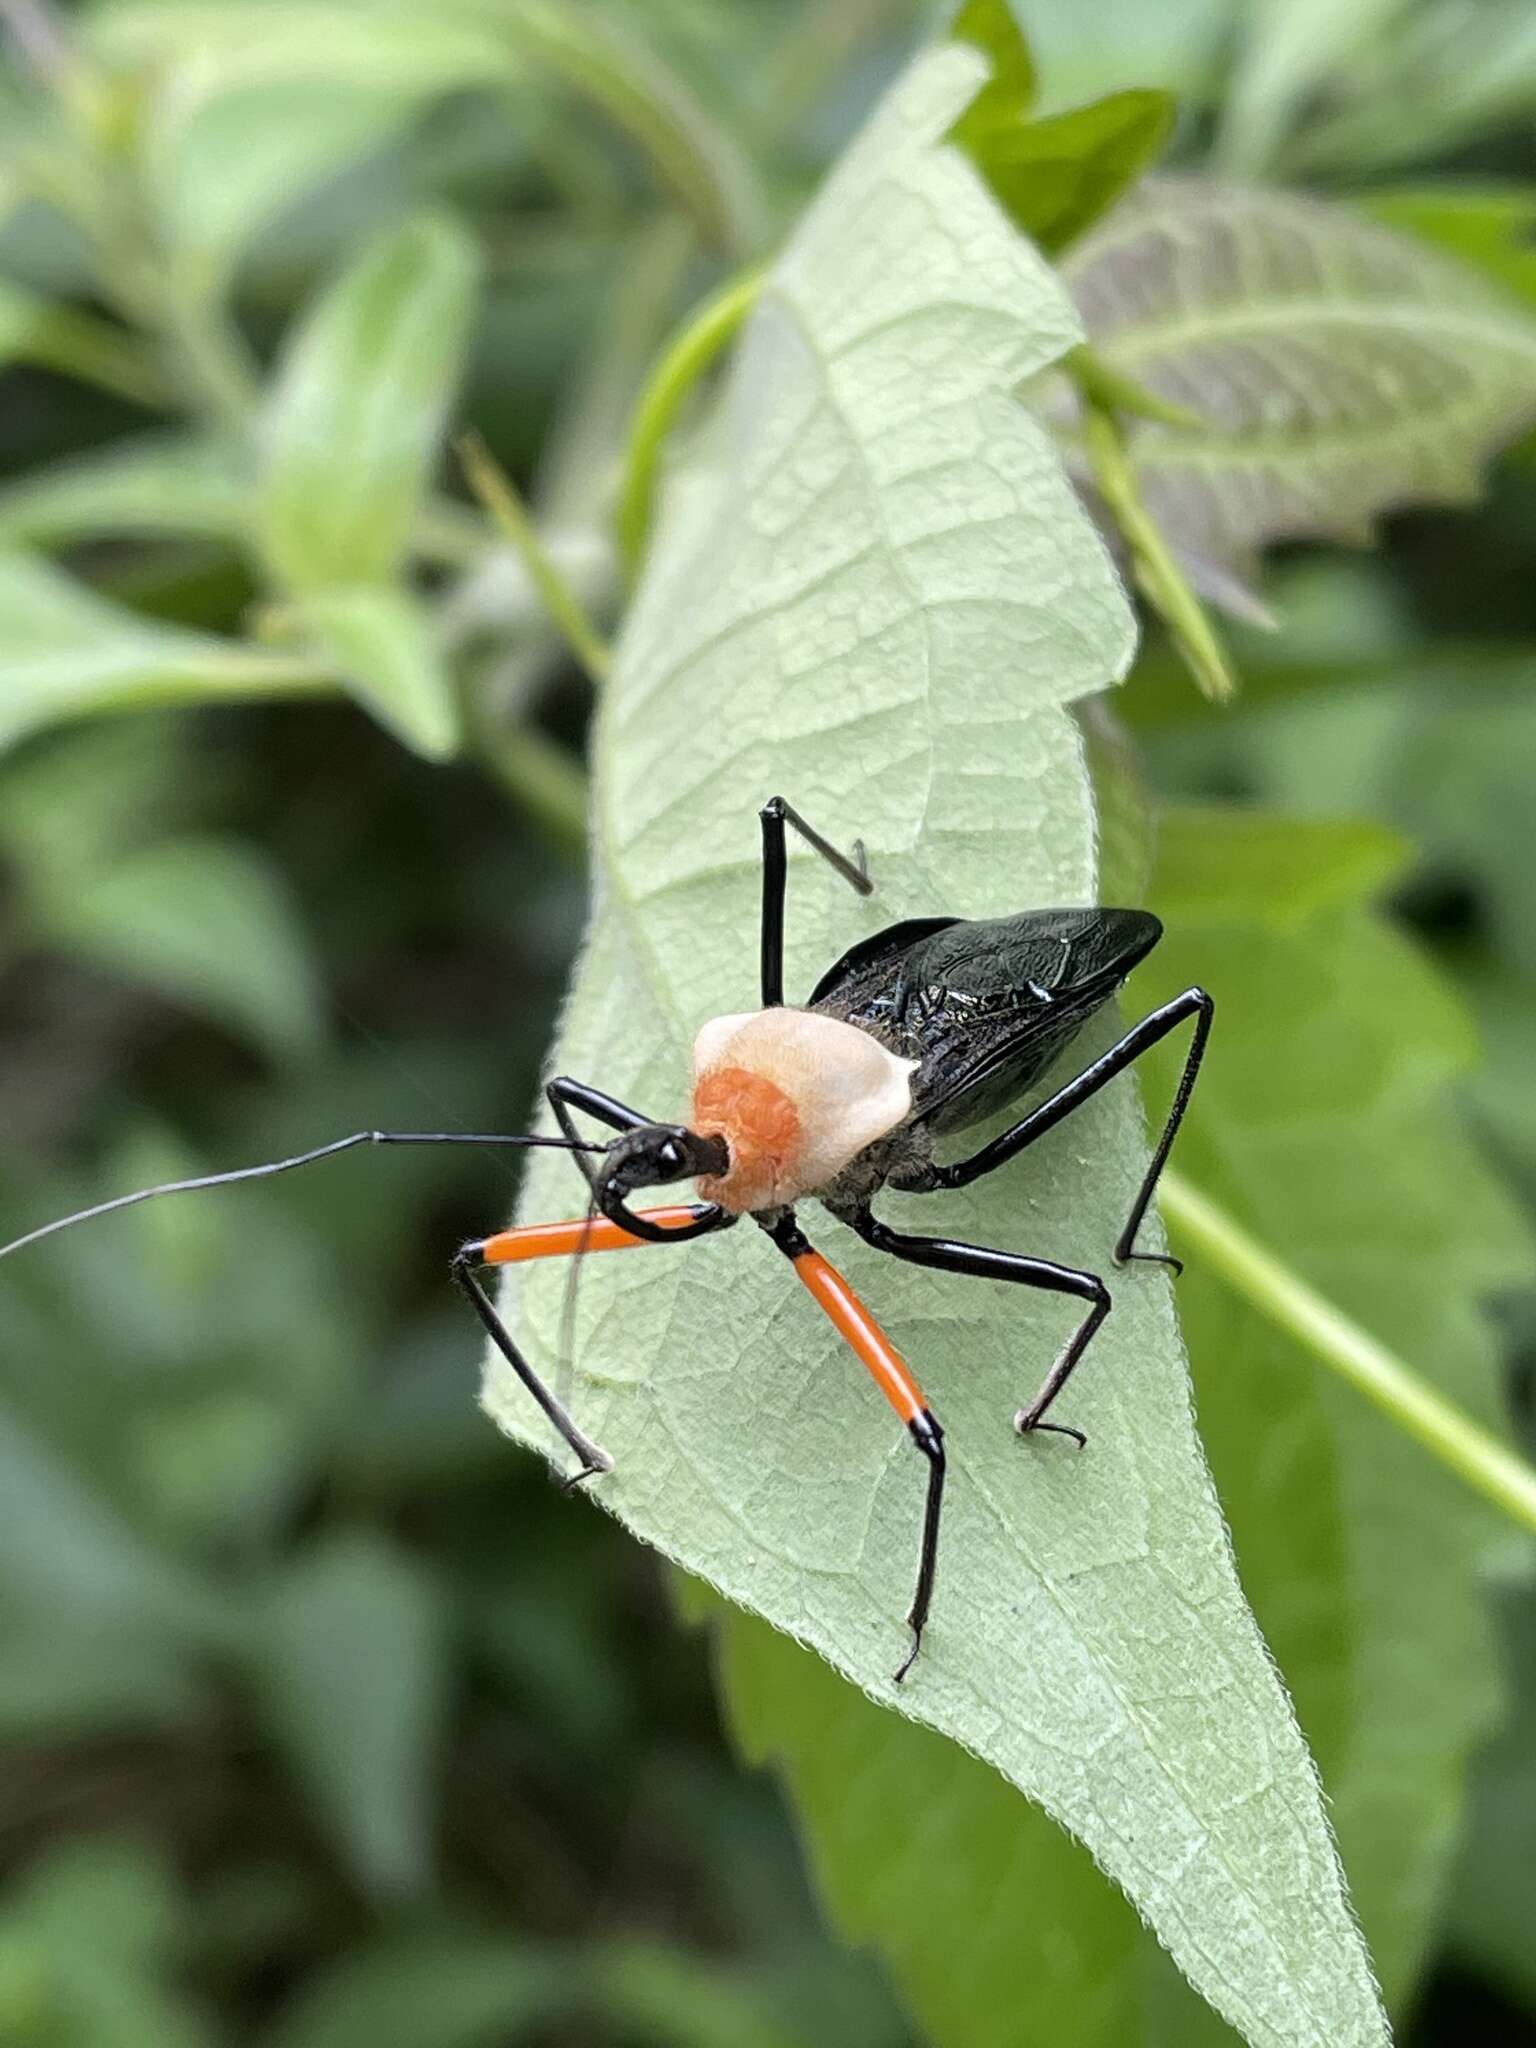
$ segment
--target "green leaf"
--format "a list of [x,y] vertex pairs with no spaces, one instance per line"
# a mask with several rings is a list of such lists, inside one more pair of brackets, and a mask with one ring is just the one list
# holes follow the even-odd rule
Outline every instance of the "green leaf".
[[769,2014],[749,1978],[742,1983],[690,1952],[654,1941],[617,1944],[601,1958],[596,1982],[602,2006],[610,2018],[646,2041],[666,2042],[669,2048],[717,2048],[724,2042],[735,2048],[810,2048],[810,2038]]
[[0,1921],[0,2025],[8,2041],[48,2048],[58,2044],[90,2043],[90,2048],[213,2048],[214,2030],[172,1978],[173,1953],[186,1906],[161,1850],[140,1840],[103,1836],[60,1843],[36,1860],[7,1895]]
[[[403,76],[354,80],[341,75],[293,79],[230,90],[218,66],[200,52],[169,67],[144,120],[144,172],[162,224],[172,291],[192,305],[227,291],[232,271],[257,237],[310,189],[383,144],[435,87],[430,65],[416,65]],[[311,52],[311,61],[328,53],[324,45]]]
[[[1498,1418],[1497,1352],[1481,1309],[1486,1298],[1531,1271],[1531,1239],[1461,1128],[1449,1091],[1476,1055],[1470,1027],[1449,990],[1368,901],[1381,887],[1392,846],[1377,827],[1290,824],[1291,854],[1276,852],[1276,822],[1238,813],[1192,812],[1163,820],[1155,901],[1168,932],[1138,978],[1150,1002],[1198,978],[1218,993],[1218,1035],[1181,1143],[1181,1170],[1288,1264],[1483,1422]],[[1202,1425],[1250,1597],[1292,1687],[1327,1787],[1353,1894],[1390,2000],[1401,2002],[1422,1965],[1439,1906],[1471,1749],[1491,1723],[1497,1697],[1479,1576],[1494,1517],[1413,1442],[1192,1262],[1180,1286]]]
[[313,1056],[323,1036],[322,1000],[316,972],[298,911],[266,858],[239,841],[188,835],[118,855],[105,873],[73,878],[68,889],[54,892],[41,908],[46,937],[158,990],[258,1045],[279,1061]]
[[305,1785],[324,1824],[363,1886],[384,1899],[413,1892],[425,1885],[431,1864],[436,1760],[446,1709],[446,1649],[436,1592],[409,1560],[378,1536],[332,1532],[297,1561],[274,1592],[256,1675],[267,1703],[273,1735]]
[[1427,241],[1487,275],[1529,303],[1536,306],[1536,188],[1524,183],[1494,184],[1448,180],[1442,183],[1415,187],[1397,187],[1356,196],[1355,203],[1389,228]]
[[160,120],[199,107],[228,92],[297,81],[424,95],[456,91],[502,79],[507,71],[506,42],[493,23],[475,21],[472,9],[447,4],[428,13],[411,5],[376,4],[376,0],[263,0],[258,8],[243,0],[119,0],[119,4],[92,10],[88,25],[93,49],[110,65],[166,82],[169,105],[156,110]]
[[399,589],[361,586],[314,591],[294,606],[293,623],[307,630],[324,665],[337,671],[347,690],[398,738],[429,759],[442,760],[454,752],[458,742],[458,714],[451,675],[431,613],[412,593]]
[[1484,0],[1475,8],[1419,4],[1339,75],[1329,99],[1285,151],[1283,163],[1291,175],[1358,178],[1406,163],[1468,154],[1468,144],[1512,122],[1526,121],[1536,97],[1536,18],[1525,0]]
[[1536,1836],[1536,1592],[1526,1583],[1507,1589],[1502,1602],[1505,1646],[1515,1710],[1479,1761],[1471,1819],[1456,1877],[1448,1892],[1449,1939],[1455,1955],[1536,2008],[1536,1959],[1530,1939],[1529,1890],[1530,1844]]
[[1142,420],[1129,426],[1129,444],[1147,504],[1168,542],[1185,559],[1244,575],[1256,551],[1279,539],[1332,537],[1364,543],[1380,513],[1404,503],[1474,499],[1484,459],[1536,415],[1536,319],[1478,274],[1339,205],[1276,192],[1163,178],[1134,195],[1069,257],[1064,271],[1098,353],[1111,365],[1206,420],[1202,432],[1181,432]]
[[386,582],[398,572],[437,455],[474,305],[477,259],[460,228],[435,216],[419,216],[379,236],[328,288],[289,339],[267,411],[263,435],[265,470],[259,519],[265,551],[275,574],[297,593],[321,592],[338,585]]
[[1018,1799],[1004,1779],[958,1745],[881,1709],[825,1664],[756,1618],[710,1598],[705,1612],[717,1617],[717,1675],[734,1740],[750,1763],[775,1767],[794,1797],[819,1894],[846,1942],[878,1948],[933,2048],[996,2048],[1057,2038],[1063,2013],[1070,2011],[1072,2048],[1128,2048],[1141,2041],[1144,1936],[1134,1913],[1077,1844]]
[[1030,120],[1037,87],[1032,58],[1008,0],[968,0],[954,19],[951,36],[979,48],[992,60],[992,76],[956,124],[949,137],[965,150],[1011,219],[1042,248],[1053,253],[1067,246],[1113,205],[1159,156],[1171,132],[1175,106],[1169,93],[1144,89],[1120,91],[1070,111]]
[[38,1624],[55,1623],[60,1613],[69,1613],[78,1625],[90,1622],[106,1634],[129,1627],[146,1640],[206,1645],[225,1641],[230,1621],[221,1601],[191,1571],[147,1543],[11,1412],[0,1430],[0,1583],[14,1609]]
[[152,705],[241,700],[322,688],[325,679],[309,662],[209,635],[152,623],[99,598],[75,580],[24,554],[0,552],[0,747],[57,720],[97,711]]
[[[977,80],[972,54],[949,48],[922,61],[845,158],[765,283],[704,456],[679,482],[621,643],[595,741],[599,906],[554,1059],[660,1116],[684,1106],[690,1037],[705,1017],[753,1004],[759,803],[780,786],[831,831],[867,842],[879,891],[862,909],[819,865],[793,862],[788,985],[799,990],[851,939],[896,917],[945,909],[978,916],[1094,895],[1094,817],[1069,701],[1120,673],[1131,644],[1126,603],[1035,422],[1010,394],[1082,338],[1051,272],[1003,219],[959,153],[941,146]],[[1167,1285],[1151,1268],[1128,1278],[1070,1408],[1095,1441],[1086,1458],[1033,1456],[1008,1421],[1059,1347],[1068,1320],[1045,1298],[948,1284],[879,1259],[807,1216],[932,1386],[954,1459],[940,1592],[923,1658],[904,1689],[892,1686],[915,1561],[923,1478],[893,1424],[773,1252],[752,1233],[592,1265],[583,1276],[572,1402],[617,1465],[595,1493],[645,1539],[812,1646],[869,1693],[974,1748],[1087,1842],[1206,1993],[1261,2042],[1380,2043],[1384,2032],[1304,1750],[1237,1585],[1197,1445]],[[901,1220],[1078,1262],[1105,1255],[1145,1153],[1131,1101],[1103,1096],[1022,1170],[932,1213],[892,1199]],[[507,1289],[506,1306],[536,1363],[558,1383],[564,1275],[547,1266]],[[493,1367],[486,1401],[503,1426],[544,1449],[548,1430],[518,1387]],[[559,1215],[584,1199],[567,1160],[531,1173],[525,1214]]]
[[115,1637],[100,1628],[61,1634],[57,1613],[22,1630],[8,1626],[0,1666],[0,1737],[9,1746],[141,1733],[156,1734],[190,1725],[207,1711],[184,1657],[164,1644],[129,1634]]
[[398,2048],[504,2048],[571,2002],[559,1967],[518,1940],[464,1930],[397,1938],[349,1951],[343,1959],[305,1984],[262,2038],[262,2048]]
[[152,358],[133,335],[101,318],[66,305],[54,303],[8,280],[0,280],[0,363],[20,361],[87,382],[140,405],[161,406],[168,402],[168,390]]
[[1160,157],[1171,133],[1176,109],[1170,95],[1150,88],[1118,92],[1064,113],[996,130],[971,148],[973,157],[996,197],[1019,228],[1049,253],[1062,251],[1109,211]]
[[96,537],[162,535],[235,540],[243,536],[249,491],[232,450],[216,440],[180,433],[141,436],[24,473],[0,488],[0,542],[7,546],[52,547]]
[[1027,120],[1037,97],[1038,82],[1030,48],[1010,0],[963,0],[954,16],[950,31],[951,39],[977,48],[989,62],[990,76],[955,125],[950,137],[976,159],[999,134]]

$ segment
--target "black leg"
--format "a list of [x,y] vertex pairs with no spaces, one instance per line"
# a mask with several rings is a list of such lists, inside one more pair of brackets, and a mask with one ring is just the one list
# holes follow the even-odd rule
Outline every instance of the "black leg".
[[571,1114],[572,1109],[578,1109],[617,1130],[625,1131],[643,1127],[653,1120],[591,1085],[562,1076],[552,1079],[546,1086],[546,1097],[567,1141],[580,1142],[580,1137]]
[[919,1652],[933,1594],[946,1467],[942,1432],[909,1368],[844,1277],[813,1249],[790,1211],[773,1223],[759,1225],[791,1263],[796,1275],[869,1372],[896,1413],[905,1422],[914,1445],[928,1460],[928,1480],[917,1580],[908,1616],[913,1641],[908,1655],[894,1675],[894,1683],[903,1682]]
[[970,1276],[1002,1280],[1076,1297],[1090,1303],[1089,1311],[1062,1351],[1033,1401],[1015,1414],[1014,1425],[1021,1435],[1040,1430],[1068,1435],[1082,1445],[1087,1441],[1082,1432],[1065,1424],[1045,1423],[1042,1419],[1110,1311],[1112,1301],[1103,1282],[1097,1275],[1016,1253],[966,1243],[897,1232],[866,1211],[848,1218],[853,1228],[875,1248],[913,1264]]
[[1131,1249],[1192,1094],[1210,1032],[1214,1001],[1202,988],[1190,988],[1150,1014],[1061,1089],[967,1160],[931,1167],[921,1181],[922,1190],[963,1187],[1008,1162],[1074,1110],[1192,1015],[1195,1020],[1194,1032],[1169,1115],[1113,1254],[1117,1264],[1137,1259],[1166,1264],[1180,1271],[1180,1262],[1166,1255],[1139,1253]]
[[855,841],[855,860],[851,860],[811,827],[782,797],[775,796],[759,812],[762,831],[761,999],[764,1009],[783,1004],[783,961],[784,917],[787,871],[785,828],[788,824],[863,896],[872,893],[862,842]]
[[907,1618],[913,1639],[907,1656],[894,1674],[894,1683],[903,1684],[920,1650],[934,1590],[941,1511],[946,1469],[942,1432],[931,1412],[926,1410],[907,1427],[915,1445],[929,1460],[928,1483],[921,1540],[919,1568],[914,1594]]
[[562,1483],[570,1490],[593,1476],[612,1470],[612,1458],[581,1431],[571,1416],[522,1355],[477,1276],[481,1246],[477,1241],[461,1248],[452,1261],[451,1272],[489,1336],[543,1412],[581,1462],[581,1469]]

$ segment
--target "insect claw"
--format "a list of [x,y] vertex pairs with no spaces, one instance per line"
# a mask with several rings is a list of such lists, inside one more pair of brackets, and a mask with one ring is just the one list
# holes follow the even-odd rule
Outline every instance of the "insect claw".
[[1086,1449],[1087,1441],[1085,1433],[1073,1426],[1048,1423],[1033,1419],[1029,1410],[1019,1410],[1014,1417],[1014,1429],[1022,1436],[1043,1432],[1061,1434],[1072,1438],[1080,1449]]
[[573,1474],[561,1477],[558,1482],[559,1490],[565,1493],[572,1493],[590,1479],[604,1475],[614,1469],[614,1459],[594,1444],[587,1447],[586,1460],[582,1468]]
[[893,1683],[902,1685],[915,1662],[921,1648],[923,1631],[921,1625],[915,1624],[908,1620],[913,1632],[913,1642],[908,1654],[893,1676]]
[[1184,1261],[1171,1254],[1148,1253],[1131,1250],[1122,1251],[1117,1248],[1113,1256],[1116,1265],[1122,1267],[1131,1263],[1152,1263],[1164,1266],[1177,1278],[1184,1271]]

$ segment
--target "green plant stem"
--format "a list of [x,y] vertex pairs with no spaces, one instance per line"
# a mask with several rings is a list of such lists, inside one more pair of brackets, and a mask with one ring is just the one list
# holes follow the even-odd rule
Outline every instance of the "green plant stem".
[[521,497],[477,434],[460,435],[455,445],[470,485],[499,529],[522,560],[551,617],[593,682],[600,686],[606,681],[611,665],[610,651],[567,580],[549,555]]
[[1163,398],[1143,384],[1118,369],[1087,342],[1072,348],[1062,359],[1060,367],[1073,382],[1084,399],[1107,411],[1128,414],[1183,431],[1199,431],[1206,425],[1200,415]]
[[1080,384],[1083,406],[1082,443],[1096,488],[1128,545],[1136,585],[1163,621],[1204,694],[1220,704],[1236,694],[1236,676],[1220,639],[1145,504],[1115,413]]
[[1416,1375],[1411,1367],[1270,1254],[1217,1205],[1171,1168],[1159,1183],[1159,1205],[1175,1234],[1198,1248],[1205,1260],[1244,1298],[1347,1381],[1470,1486],[1526,1528],[1536,1533],[1536,1469]]
[[761,291],[767,266],[757,265],[736,274],[699,306],[663,352],[636,405],[627,438],[616,524],[621,558],[631,578],[637,573],[650,531],[662,448],[688,393],[740,327]]

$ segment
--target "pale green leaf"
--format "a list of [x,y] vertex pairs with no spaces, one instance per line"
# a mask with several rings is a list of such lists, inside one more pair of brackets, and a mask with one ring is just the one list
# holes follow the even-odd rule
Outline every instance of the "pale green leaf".
[[295,622],[308,632],[328,667],[334,668],[348,691],[402,741],[430,759],[443,759],[454,751],[458,735],[458,717],[451,675],[430,612],[412,593],[401,589],[363,586],[315,591],[295,606]]
[[1131,2048],[1142,2041],[1141,1983],[1146,1941],[1135,1915],[1078,1845],[1019,1799],[1004,1779],[958,1745],[880,1708],[832,1669],[753,1616],[711,1600],[705,1608],[718,1630],[717,1673],[734,1740],[749,1761],[775,1767],[792,1792],[819,1894],[845,1940],[878,1948],[933,2048],[1004,2048],[1056,2039],[1069,2012],[1072,2048]]
[[219,62],[198,55],[173,67],[151,104],[144,136],[145,177],[162,221],[173,291],[192,304],[226,289],[230,273],[256,237],[309,189],[382,144],[406,119],[435,82],[427,65],[397,79],[302,78],[227,90]]
[[323,679],[311,663],[234,641],[144,620],[97,597],[83,585],[26,554],[0,552],[0,747],[54,721],[99,710],[214,700],[237,701],[322,687]]
[[414,1564],[379,1536],[344,1533],[328,1535],[294,1564],[274,1591],[255,1670],[275,1736],[340,1850],[365,1886],[384,1898],[414,1892],[426,1883],[431,1865],[436,1754],[446,1711],[446,1653],[437,1594]]
[[322,1001],[316,971],[297,910],[266,859],[237,840],[185,836],[117,855],[104,873],[71,877],[68,889],[50,895],[38,909],[45,937],[171,997],[175,1001],[250,1040],[281,1061],[313,1054],[322,1038]]
[[37,469],[9,481],[0,492],[0,538],[6,545],[57,546],[95,537],[161,535],[231,540],[242,537],[249,492],[232,449],[214,440],[189,434],[167,433],[138,437]]
[[1485,459],[1536,415],[1536,319],[1478,274],[1339,205],[1282,193],[1182,179],[1160,179],[1143,187],[1068,256],[1065,273],[1097,351],[1110,364],[1206,420],[1201,432],[1184,432],[1145,421],[1130,423],[1128,438],[1147,504],[1179,555],[1242,574],[1256,551],[1279,539],[1329,536],[1364,542],[1381,512],[1407,503],[1471,500]]
[[175,100],[188,108],[229,92],[298,81],[420,95],[460,90],[506,76],[506,41],[493,22],[477,22],[466,8],[447,5],[427,11],[408,0],[264,0],[258,9],[245,0],[122,0],[91,11],[91,46],[108,62],[167,82]]
[[[978,80],[973,56],[952,48],[923,60],[854,146],[774,268],[744,338],[708,452],[677,489],[622,641],[595,742],[599,906],[555,1060],[659,1116],[683,1107],[689,1042],[700,1021],[754,1002],[757,805],[780,786],[831,831],[865,839],[880,887],[862,907],[817,866],[793,863],[788,985],[801,989],[852,938],[896,917],[945,910],[977,915],[1094,895],[1094,819],[1069,701],[1121,673],[1131,646],[1126,602],[1036,423],[1010,393],[1082,338],[1055,278],[1003,219],[959,153],[939,146]],[[768,1247],[748,1230],[682,1251],[594,1261],[584,1278],[573,1372],[557,1361],[565,1276],[536,1268],[506,1302],[533,1355],[617,1462],[594,1492],[646,1539],[815,1648],[879,1699],[973,1747],[1085,1840],[1203,1990],[1259,2044],[1379,2044],[1385,2035],[1306,1754],[1239,1590],[1194,1433],[1168,1286],[1149,1268],[1128,1277],[1070,1408],[1094,1441],[1087,1457],[1032,1455],[1009,1421],[1063,1339],[1060,1305],[891,1267],[807,1215],[927,1379],[949,1434],[954,1478],[938,1601],[923,1658],[903,1690],[892,1685],[913,1574],[922,1478],[892,1422]],[[1105,1257],[1144,1154],[1127,1090],[1102,1098],[1001,1183],[932,1211],[892,1200],[901,1220],[1074,1261]],[[546,1448],[547,1430],[509,1376],[493,1370],[487,1403],[507,1428]],[[557,1159],[529,1176],[528,1215],[579,1208],[583,1184]]]
[[474,303],[476,253],[457,225],[435,216],[419,216],[383,233],[330,285],[288,341],[263,427],[264,475],[259,520],[267,556],[276,575],[302,593],[388,580],[399,567],[439,449],[445,416],[453,395]]

